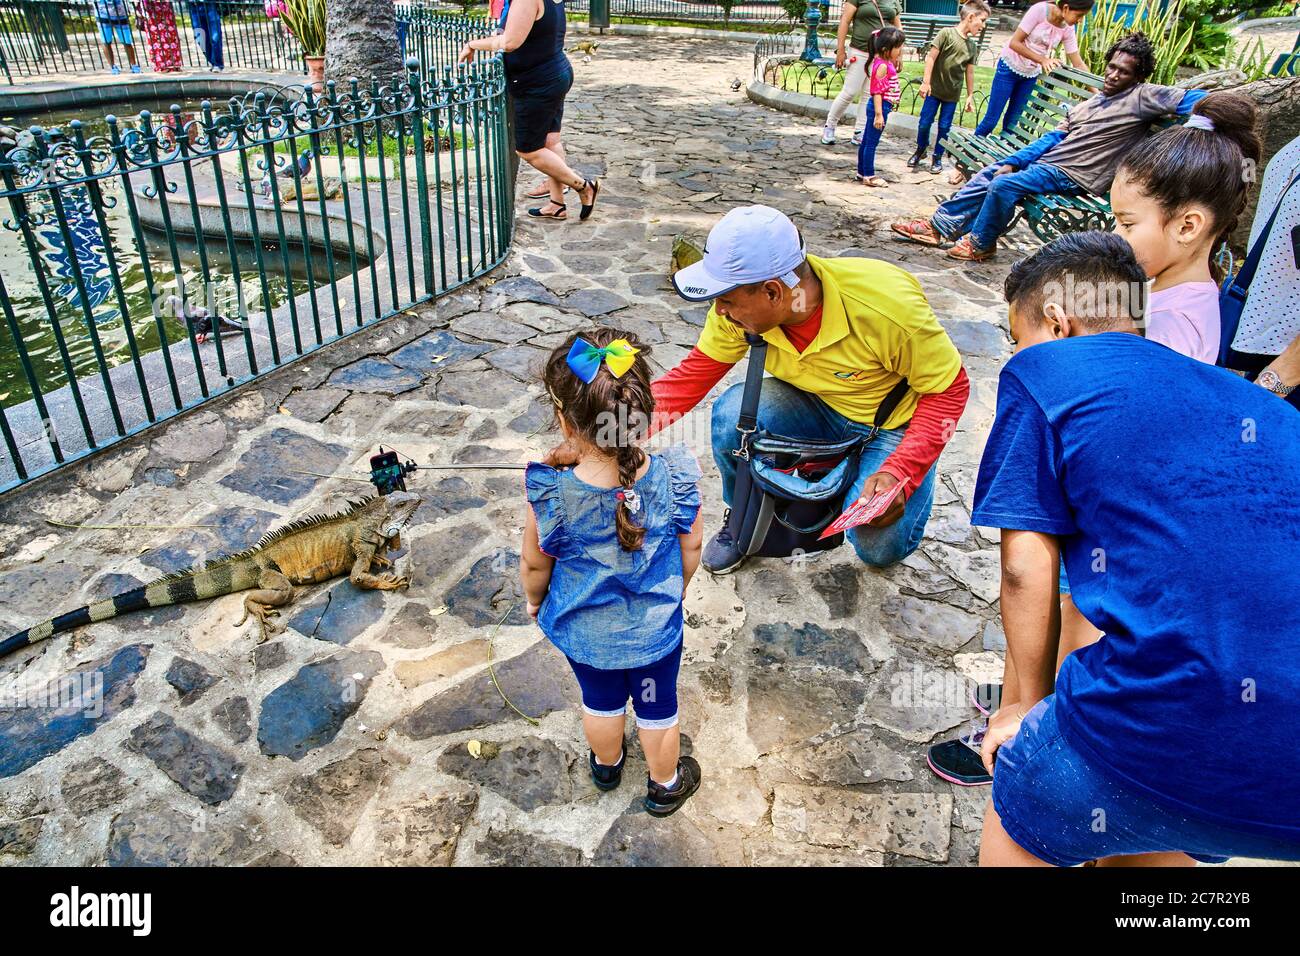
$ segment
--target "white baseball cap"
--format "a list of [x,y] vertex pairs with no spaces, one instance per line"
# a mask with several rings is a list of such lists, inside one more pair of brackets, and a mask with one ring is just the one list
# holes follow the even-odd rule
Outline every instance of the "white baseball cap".
[[785,214],[768,206],[753,205],[731,209],[711,230],[706,241],[702,260],[676,272],[671,279],[679,296],[691,301],[711,300],[740,286],[777,278],[793,289],[800,283],[795,271],[806,258],[806,249],[796,226]]

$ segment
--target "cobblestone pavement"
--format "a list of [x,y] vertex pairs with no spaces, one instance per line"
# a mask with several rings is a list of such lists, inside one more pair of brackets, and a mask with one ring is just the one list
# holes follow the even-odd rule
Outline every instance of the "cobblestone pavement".
[[[657,822],[639,810],[644,764],[635,748],[623,788],[601,795],[587,781],[576,689],[564,661],[522,614],[515,575],[523,513],[518,472],[421,471],[412,484],[428,496],[407,543],[412,586],[404,593],[359,592],[346,580],[298,591],[285,634],[259,647],[252,623],[237,629],[241,596],[123,617],[53,639],[0,664],[0,695],[31,697],[70,673],[104,681],[98,709],[0,708],[0,860],[7,863],[782,864],[970,865],[987,791],[948,787],[925,769],[925,745],[971,725],[970,682],[1000,673],[996,539],[968,524],[974,474],[993,410],[997,371],[1010,352],[998,290],[1011,254],[969,267],[889,239],[888,219],[929,207],[941,181],[903,170],[908,144],[888,139],[880,154],[892,188],[869,191],[850,182],[854,150],[818,144],[816,124],[751,105],[730,81],[749,75],[749,46],[715,41],[607,38],[592,63],[579,62],[567,113],[570,156],[605,183],[596,218],[585,224],[521,221],[514,255],[483,283],[383,324],[0,502],[0,623],[5,633],[219,551],[246,546],[276,522],[358,489],[369,453],[381,441],[426,464],[535,458],[553,439],[529,369],[570,330],[597,320],[639,333],[667,368],[693,345],[704,312],[674,298],[664,278],[674,235],[701,235],[729,206],[763,200],[795,216],[813,252],[879,257],[913,270],[963,355],[974,386],[968,410],[942,460],[934,513],[920,551],[884,572],[858,565],[848,547],[806,562],[761,561],[726,579],[700,574],[690,589],[681,691],[683,728],[705,772],[703,789],[677,816]],[[675,427],[705,465],[704,500],[711,530],[723,511],[702,409]],[[487,668],[490,654],[497,683],[528,721],[502,702]]]

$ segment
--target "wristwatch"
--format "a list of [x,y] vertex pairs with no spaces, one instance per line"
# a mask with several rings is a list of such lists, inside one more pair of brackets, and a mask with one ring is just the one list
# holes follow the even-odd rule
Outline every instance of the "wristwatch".
[[1256,378],[1255,383],[1273,393],[1283,397],[1288,396],[1295,386],[1286,386],[1277,374],[1270,369],[1264,369]]

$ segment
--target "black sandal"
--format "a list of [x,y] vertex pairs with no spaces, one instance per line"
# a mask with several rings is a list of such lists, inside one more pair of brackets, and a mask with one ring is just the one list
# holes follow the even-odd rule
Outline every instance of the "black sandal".
[[590,188],[592,191],[592,200],[590,204],[581,204],[579,217],[581,222],[587,220],[593,211],[600,188],[599,180],[584,180],[583,190]]
[[527,210],[529,216],[534,218],[553,219],[563,221],[567,219],[566,205],[562,203],[551,202],[559,208],[553,213],[546,213],[541,210],[545,207],[535,207]]

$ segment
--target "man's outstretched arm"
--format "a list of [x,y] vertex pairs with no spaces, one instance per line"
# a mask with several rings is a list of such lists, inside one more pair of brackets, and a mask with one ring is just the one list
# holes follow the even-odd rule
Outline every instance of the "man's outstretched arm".
[[652,435],[676,422],[695,407],[734,365],[715,360],[703,352],[697,346],[676,366],[651,384],[656,407],[648,434]]
[[1037,160],[1062,141],[1067,135],[1066,131],[1058,128],[1047,133],[1017,152],[1012,154],[1002,161],[1002,165],[1007,165],[1016,170],[1021,170]]

